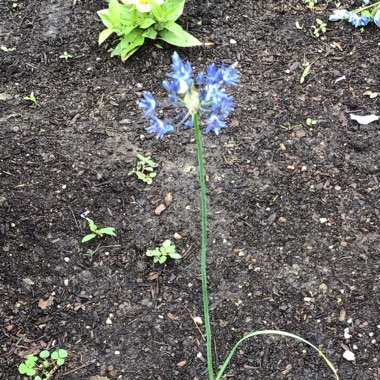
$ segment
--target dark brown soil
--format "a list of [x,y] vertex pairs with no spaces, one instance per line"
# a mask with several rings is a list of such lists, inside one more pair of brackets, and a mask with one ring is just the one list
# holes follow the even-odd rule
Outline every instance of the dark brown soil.
[[[196,327],[192,317],[202,317],[200,274],[200,219],[195,147],[191,130],[181,130],[159,142],[147,134],[136,102],[144,89],[165,96],[161,84],[169,68],[173,47],[165,45],[163,50],[147,44],[125,64],[109,57],[106,47],[97,47],[97,34],[103,29],[95,12],[106,5],[99,0],[1,0],[0,44],[17,50],[0,53],[0,256],[0,379],[19,379],[17,367],[26,355],[46,347],[58,346],[70,350],[70,358],[55,378],[60,379],[96,379],[96,374],[111,379],[207,380],[206,364],[197,354],[205,355],[203,325]],[[216,366],[220,365],[235,342],[248,331],[267,328],[280,329],[298,334],[324,349],[345,380],[380,380],[379,254],[380,248],[379,166],[380,152],[379,121],[363,126],[349,119],[349,112],[361,114],[379,113],[379,99],[362,95],[366,90],[379,91],[379,29],[370,26],[362,33],[346,23],[331,24],[323,40],[311,37],[310,28],[318,17],[326,20],[335,3],[325,0],[312,12],[301,1],[291,0],[187,2],[180,23],[199,39],[217,42],[213,48],[178,49],[182,58],[191,61],[196,72],[213,62],[238,63],[242,79],[235,92],[236,108],[229,121],[230,128],[219,137],[208,135],[204,140],[208,180],[209,228],[208,274]],[[225,379],[334,379],[326,364],[304,345],[289,339],[266,337],[245,344],[232,361]],[[97,242],[80,244],[88,229],[80,215],[85,209],[100,226],[114,226],[118,237],[104,239],[92,260],[84,253],[97,247]],[[183,238],[175,242],[184,259],[161,266],[155,264],[144,253],[177,233]],[[136,162],[136,154],[149,152],[160,165],[157,178],[150,187],[127,174]],[[304,84],[299,84],[304,56],[313,66]],[[174,200],[160,216],[154,213],[169,192]],[[355,352],[356,362],[349,362],[342,357],[345,347]],[[36,107],[22,98],[33,91],[37,97]],[[279,126],[288,124],[301,125],[289,133]],[[319,122],[310,128],[304,121],[310,116]],[[65,50],[74,57],[68,61],[58,58]],[[344,339],[344,328],[351,327],[351,340]],[[50,298],[52,304],[44,309],[39,302]]]

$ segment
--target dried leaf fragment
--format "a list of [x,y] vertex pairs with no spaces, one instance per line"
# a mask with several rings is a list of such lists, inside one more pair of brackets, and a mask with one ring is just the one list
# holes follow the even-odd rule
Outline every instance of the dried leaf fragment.
[[160,215],[166,208],[167,207],[163,204],[160,204],[155,210],[155,214],[158,215]]
[[43,310],[47,309],[49,307],[53,304],[54,298],[53,296],[49,296],[48,300],[40,299],[38,303],[38,307]]

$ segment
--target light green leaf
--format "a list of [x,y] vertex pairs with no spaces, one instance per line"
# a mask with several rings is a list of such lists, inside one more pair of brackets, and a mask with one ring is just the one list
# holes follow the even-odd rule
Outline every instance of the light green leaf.
[[166,20],[169,21],[175,21],[182,15],[185,2],[185,0],[167,0],[162,6]]
[[110,227],[104,227],[106,228],[102,228],[98,230],[97,229],[97,233],[101,235],[105,234],[107,235],[116,236],[115,229],[116,228]]
[[141,45],[143,45],[144,41],[145,41],[145,37],[142,36],[143,32],[141,29],[134,29],[133,31],[126,35],[125,35],[121,41],[121,57],[122,61],[124,61],[128,59],[132,54],[136,52]]
[[32,368],[29,368],[27,369],[25,374],[28,376],[34,376],[36,374],[36,370]]
[[161,256],[158,261],[160,264],[164,264],[166,262],[167,258],[166,256]]
[[26,373],[29,368],[25,363],[21,363],[18,368],[19,373],[22,374],[26,374]]
[[112,57],[117,56],[121,56],[121,42],[119,42],[117,46],[112,50],[114,51],[112,51],[110,56]]
[[139,24],[138,26],[142,29],[146,29],[155,24],[155,20],[154,20],[150,18],[144,18],[141,20],[139,20]]
[[156,250],[148,250],[146,253],[147,256],[149,257],[153,257],[157,256],[157,257],[161,256],[161,252],[159,250],[155,249]]
[[169,239],[165,240],[162,244],[163,247],[166,248],[170,247],[172,242],[170,241],[172,240],[167,240]]
[[113,28],[117,25],[114,25],[109,14],[109,13],[108,9],[104,9],[97,12],[98,15],[102,21],[104,25],[108,28]]
[[89,234],[85,236],[84,236],[81,242],[84,243],[91,240],[97,236],[95,233],[91,233],[93,234]]
[[51,357],[53,360],[57,360],[59,357],[58,351],[54,351],[51,355]]
[[120,5],[118,1],[119,0],[110,0],[109,3],[109,11],[110,19],[114,26],[119,26],[120,24]]
[[40,358],[45,359],[49,357],[50,356],[50,352],[48,350],[44,350],[39,353]]
[[184,30],[181,26],[173,22],[166,23],[165,29],[159,32],[158,38],[159,38],[170,44],[181,47],[185,47],[198,46],[203,45],[203,43]]
[[157,33],[153,27],[152,27],[148,29],[143,33],[143,37],[145,37],[150,39],[155,40],[157,36]]
[[108,28],[108,29],[103,30],[99,35],[98,44],[101,45],[113,32],[113,30]]
[[35,379],[33,380],[41,380],[43,379],[39,376],[37,376],[33,378]]
[[87,221],[90,229],[92,232],[96,232],[97,228],[96,224],[94,222],[91,218],[86,218]]
[[152,11],[152,12],[158,21],[166,21],[165,18],[164,12],[162,6],[158,4],[155,0],[150,0],[150,4]]
[[182,257],[180,254],[176,253],[170,253],[169,256],[173,259],[181,259]]
[[64,364],[65,360],[62,358],[58,358],[56,362],[58,366],[62,366]]
[[63,349],[59,349],[58,352],[58,356],[61,358],[65,358],[69,355],[68,354],[67,350]]

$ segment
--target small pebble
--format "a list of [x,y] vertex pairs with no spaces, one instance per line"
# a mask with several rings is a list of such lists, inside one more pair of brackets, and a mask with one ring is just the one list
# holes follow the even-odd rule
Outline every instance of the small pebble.
[[64,260],[65,262],[69,262],[71,260],[67,257],[65,257]]
[[355,361],[355,354],[350,351],[346,350],[343,354],[343,358],[344,358],[349,361]]
[[198,324],[202,324],[203,322],[201,318],[199,317],[194,317],[194,322]]

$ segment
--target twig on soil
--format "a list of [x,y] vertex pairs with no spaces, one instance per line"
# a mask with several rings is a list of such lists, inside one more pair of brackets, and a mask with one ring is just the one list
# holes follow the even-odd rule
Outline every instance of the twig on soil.
[[60,378],[62,376],[65,376],[71,373],[75,372],[88,366],[94,363],[95,363],[96,359],[94,359],[76,368],[66,372],[62,374],[60,374]]
[[204,341],[205,341],[205,337],[195,320],[195,317],[193,316],[188,308],[185,309],[188,311],[188,312],[194,324],[198,330],[203,340]]
[[80,228],[74,213],[71,207],[69,205],[69,208],[71,212],[77,228],[79,229]]

